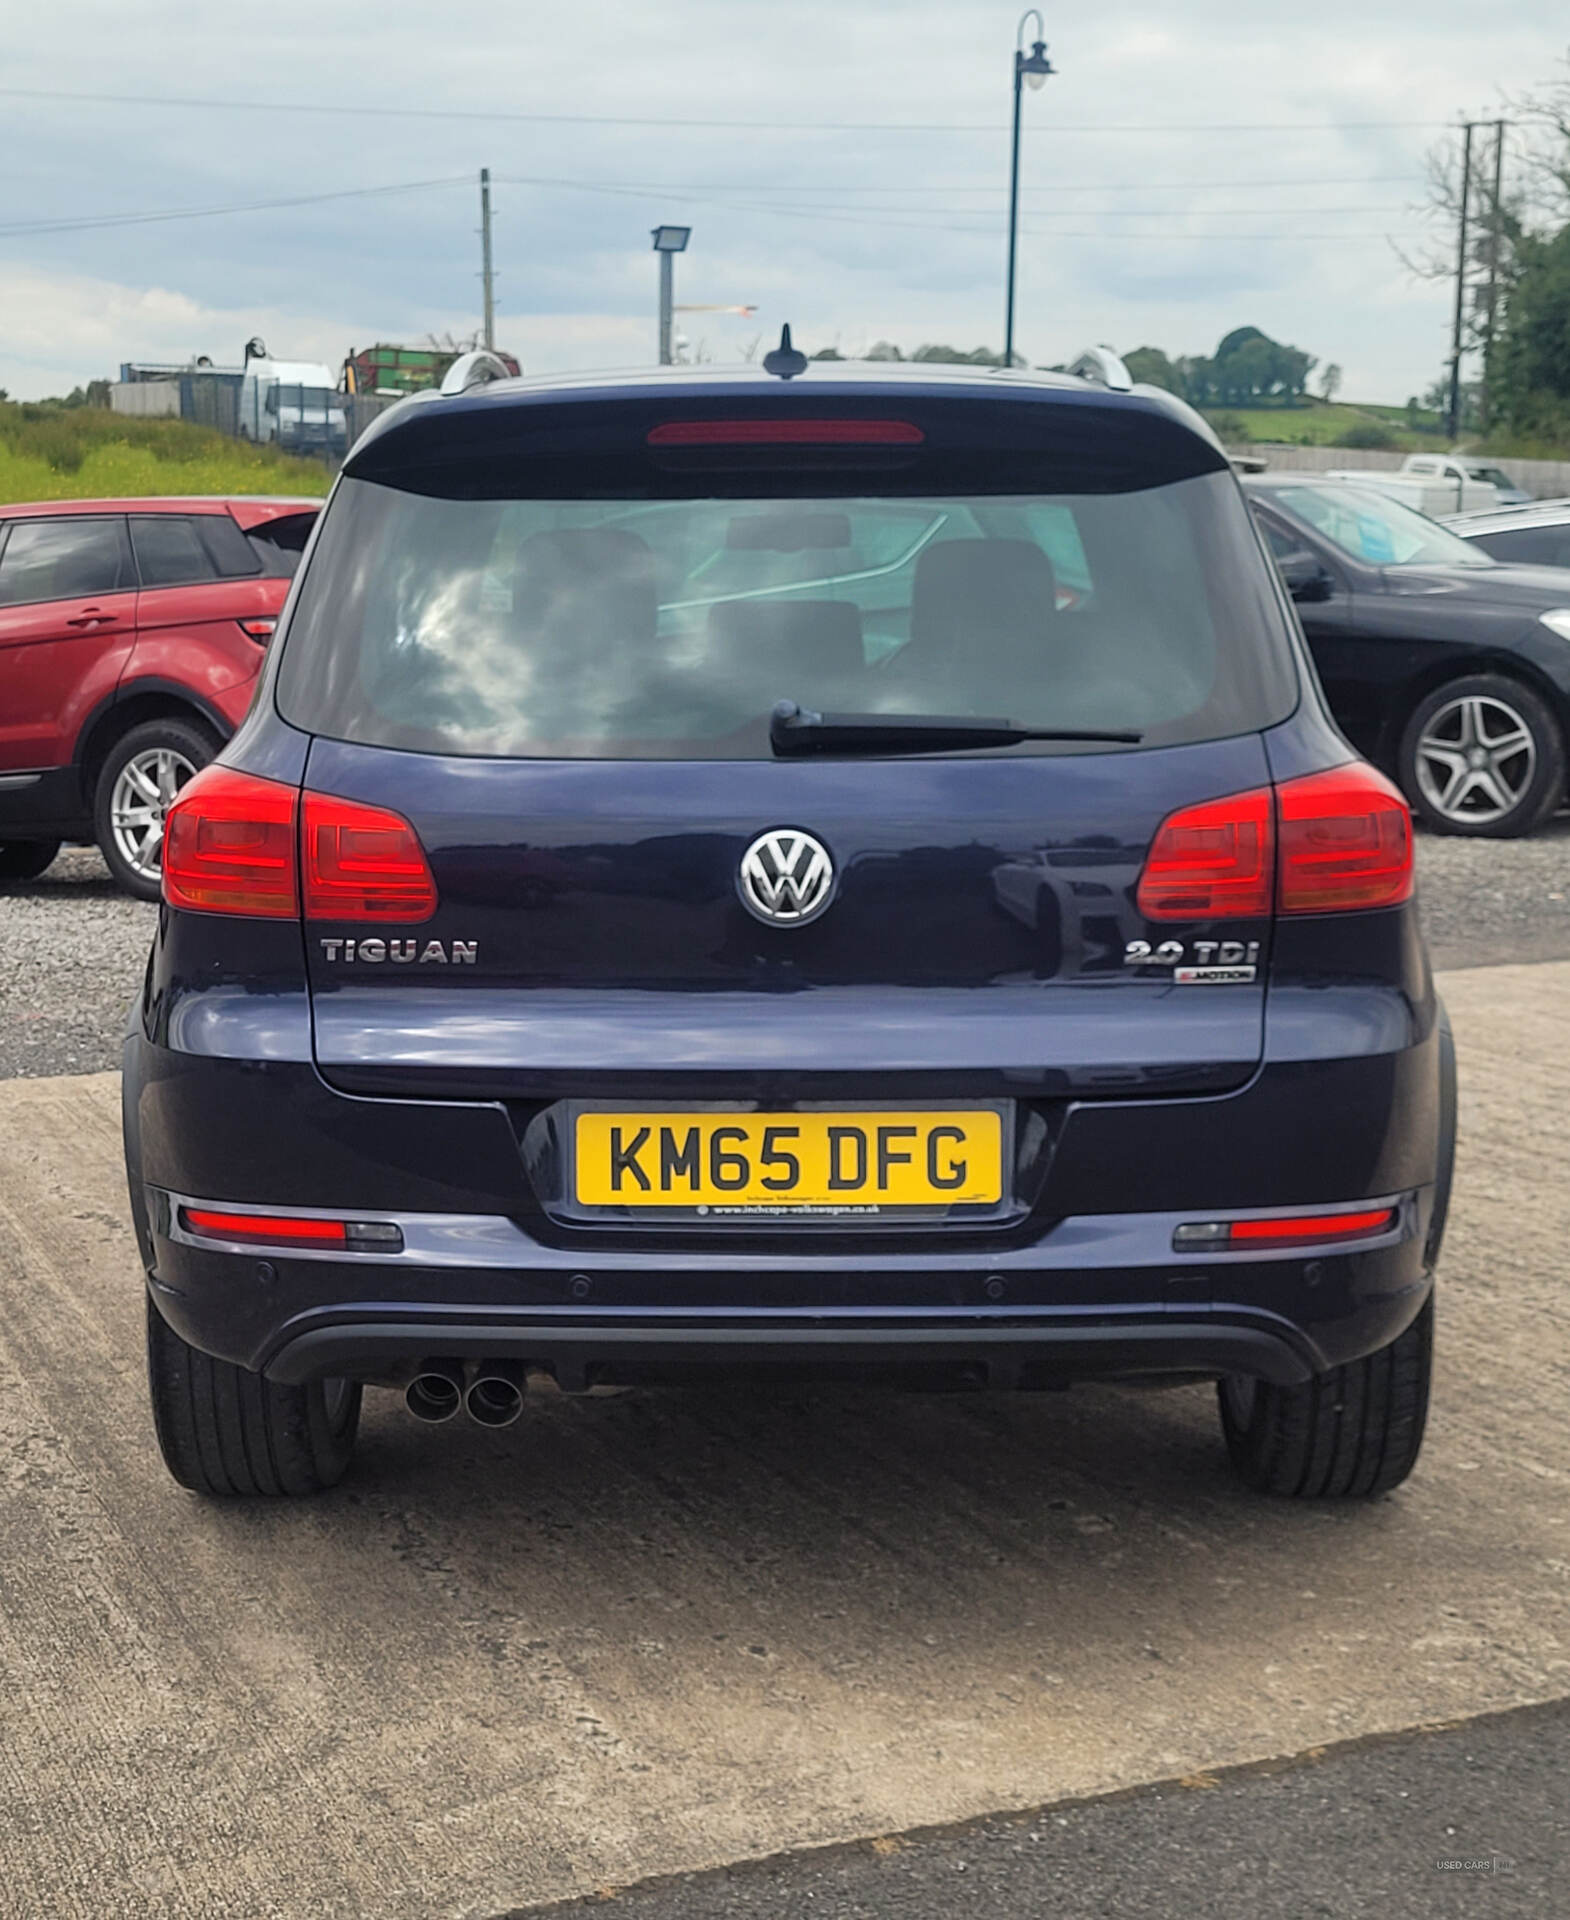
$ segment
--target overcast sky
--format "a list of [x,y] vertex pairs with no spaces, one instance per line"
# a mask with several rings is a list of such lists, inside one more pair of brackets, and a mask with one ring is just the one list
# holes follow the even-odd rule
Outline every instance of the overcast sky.
[[[757,318],[692,313],[679,323],[716,360],[732,360],[788,319],[801,345],[857,352],[876,339],[1001,345],[1010,76],[1016,9],[972,0],[592,0],[461,10],[421,0],[271,0],[256,8],[155,0],[9,8],[0,94],[0,386],[23,398],[61,392],[132,359],[234,358],[256,332],[278,357],[339,362],[351,347],[473,330],[480,310],[477,169],[494,173],[500,340],[532,370],[649,363],[655,356],[653,222],[691,222],[692,247],[678,263],[678,301],[756,304]],[[1105,3],[1048,11],[1047,39],[1058,74],[1026,99],[1018,346],[1033,362],[1061,361],[1092,341],[1207,353],[1230,327],[1250,323],[1343,367],[1345,397],[1399,402],[1437,377],[1447,350],[1448,293],[1410,277],[1391,245],[1422,246],[1423,156],[1455,121],[1550,80],[1570,38],[1564,0],[1395,0],[1278,8],[1250,0],[1191,0],[1183,7]],[[348,191],[362,196],[210,217],[44,231],[45,225]]]

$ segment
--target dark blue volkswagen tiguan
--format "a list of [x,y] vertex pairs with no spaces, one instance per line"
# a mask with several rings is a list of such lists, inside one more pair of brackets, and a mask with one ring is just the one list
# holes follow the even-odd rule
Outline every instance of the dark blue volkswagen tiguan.
[[1431,1370],[1432,1276],[1444,1224],[1455,1129],[1454,1059],[1416,917],[1408,809],[1333,727],[1287,602],[1219,446],[1198,417],[1097,352],[1071,376],[825,367],[782,353],[758,369],[563,381],[498,380],[482,355],[384,416],[354,449],[317,528],[247,723],[169,814],[159,932],[125,1049],[125,1131],[131,1199],[146,1271],[153,1418],[173,1476],[208,1494],[311,1493],[348,1466],[365,1384],[402,1390],[415,1414],[507,1424],[532,1373],[563,1387],[814,1371],[914,1385],[1049,1387],[1086,1377],[1218,1381],[1226,1448],[1250,1485],[1292,1496],[1372,1495],[1404,1479],[1421,1443]]

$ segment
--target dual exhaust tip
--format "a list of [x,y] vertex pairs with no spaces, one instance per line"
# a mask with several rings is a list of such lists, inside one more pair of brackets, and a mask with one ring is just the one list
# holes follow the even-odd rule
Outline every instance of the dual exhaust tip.
[[455,1417],[461,1407],[481,1426],[500,1429],[515,1423],[522,1413],[525,1373],[522,1363],[503,1361],[481,1361],[468,1370],[458,1361],[432,1360],[423,1363],[405,1390],[406,1407],[413,1416],[427,1424],[438,1424]]

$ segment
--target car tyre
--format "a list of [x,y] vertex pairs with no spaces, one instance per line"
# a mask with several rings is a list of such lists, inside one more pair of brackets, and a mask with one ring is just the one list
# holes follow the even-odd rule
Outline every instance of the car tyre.
[[[170,717],[151,720],[131,728],[112,745],[100,772],[95,789],[94,828],[96,841],[115,881],[134,897],[155,902],[160,896],[163,811],[182,786],[216,756],[221,742],[199,721]],[[159,804],[146,803],[147,821],[133,823],[123,802],[141,798],[125,786],[133,770],[153,769],[153,784],[166,789]],[[164,768],[171,774],[167,782],[161,777]]]
[[1432,1295],[1417,1318],[1395,1341],[1367,1356],[1291,1387],[1233,1377],[1219,1383],[1222,1429],[1234,1470],[1256,1491],[1300,1499],[1373,1497],[1399,1485],[1411,1473],[1422,1445],[1431,1384],[1434,1306]]
[[155,1431],[162,1456],[173,1479],[192,1491],[213,1496],[308,1496],[329,1489],[343,1477],[353,1457],[363,1393],[360,1384],[340,1379],[287,1386],[194,1349],[167,1325],[150,1296],[147,1301],[147,1363]]
[[[1510,838],[1533,833],[1557,808],[1566,795],[1566,746],[1560,726],[1544,700],[1529,686],[1502,674],[1475,674],[1448,682],[1426,694],[1408,719],[1398,750],[1398,781],[1415,812],[1435,830],[1460,836]],[[1476,770],[1472,784],[1460,790],[1468,775],[1464,762],[1474,745],[1486,755],[1491,742],[1518,736],[1523,744],[1516,752]],[[1485,779],[1493,783],[1493,795],[1477,783]],[[1445,788],[1450,781],[1457,783],[1452,801]]]
[[13,881],[28,881],[41,877],[59,853],[61,842],[45,841],[0,842],[0,882]]

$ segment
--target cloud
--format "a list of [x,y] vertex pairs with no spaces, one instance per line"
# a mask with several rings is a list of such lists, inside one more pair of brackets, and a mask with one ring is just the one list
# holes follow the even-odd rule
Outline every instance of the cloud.
[[[25,395],[65,389],[131,359],[230,354],[258,331],[278,353],[336,363],[351,346],[471,330],[478,320],[477,168],[494,169],[501,339],[538,369],[645,362],[653,356],[654,267],[646,229],[663,218],[691,221],[694,244],[678,264],[678,299],[759,305],[756,322],[693,315],[683,326],[722,359],[790,320],[805,344],[1000,340],[1012,15],[944,0],[658,0],[635,10],[604,0],[514,6],[475,33],[434,31],[427,0],[272,0],[262,38],[245,18],[184,0],[64,0],[8,21],[6,85],[213,100],[200,110],[7,98],[0,120],[0,174],[9,186],[4,224],[456,179],[393,195],[207,220],[0,238],[0,384]],[[1445,289],[1410,281],[1384,236],[1415,227],[1424,153],[1460,106],[1481,114],[1500,93],[1539,85],[1565,42],[1561,0],[1523,0],[1487,15],[1470,0],[1325,0],[1310,12],[1260,8],[1251,0],[1190,0],[1180,15],[1130,4],[1048,22],[1056,77],[1025,101],[1019,343],[1034,360],[1059,361],[1093,338],[1206,352],[1227,328],[1252,321],[1344,366],[1349,395],[1398,399],[1432,379],[1444,355]],[[612,124],[317,115],[247,110],[257,102],[604,115]],[[915,131],[859,131],[862,121],[900,122]],[[829,123],[825,131],[782,130],[785,120]]]

